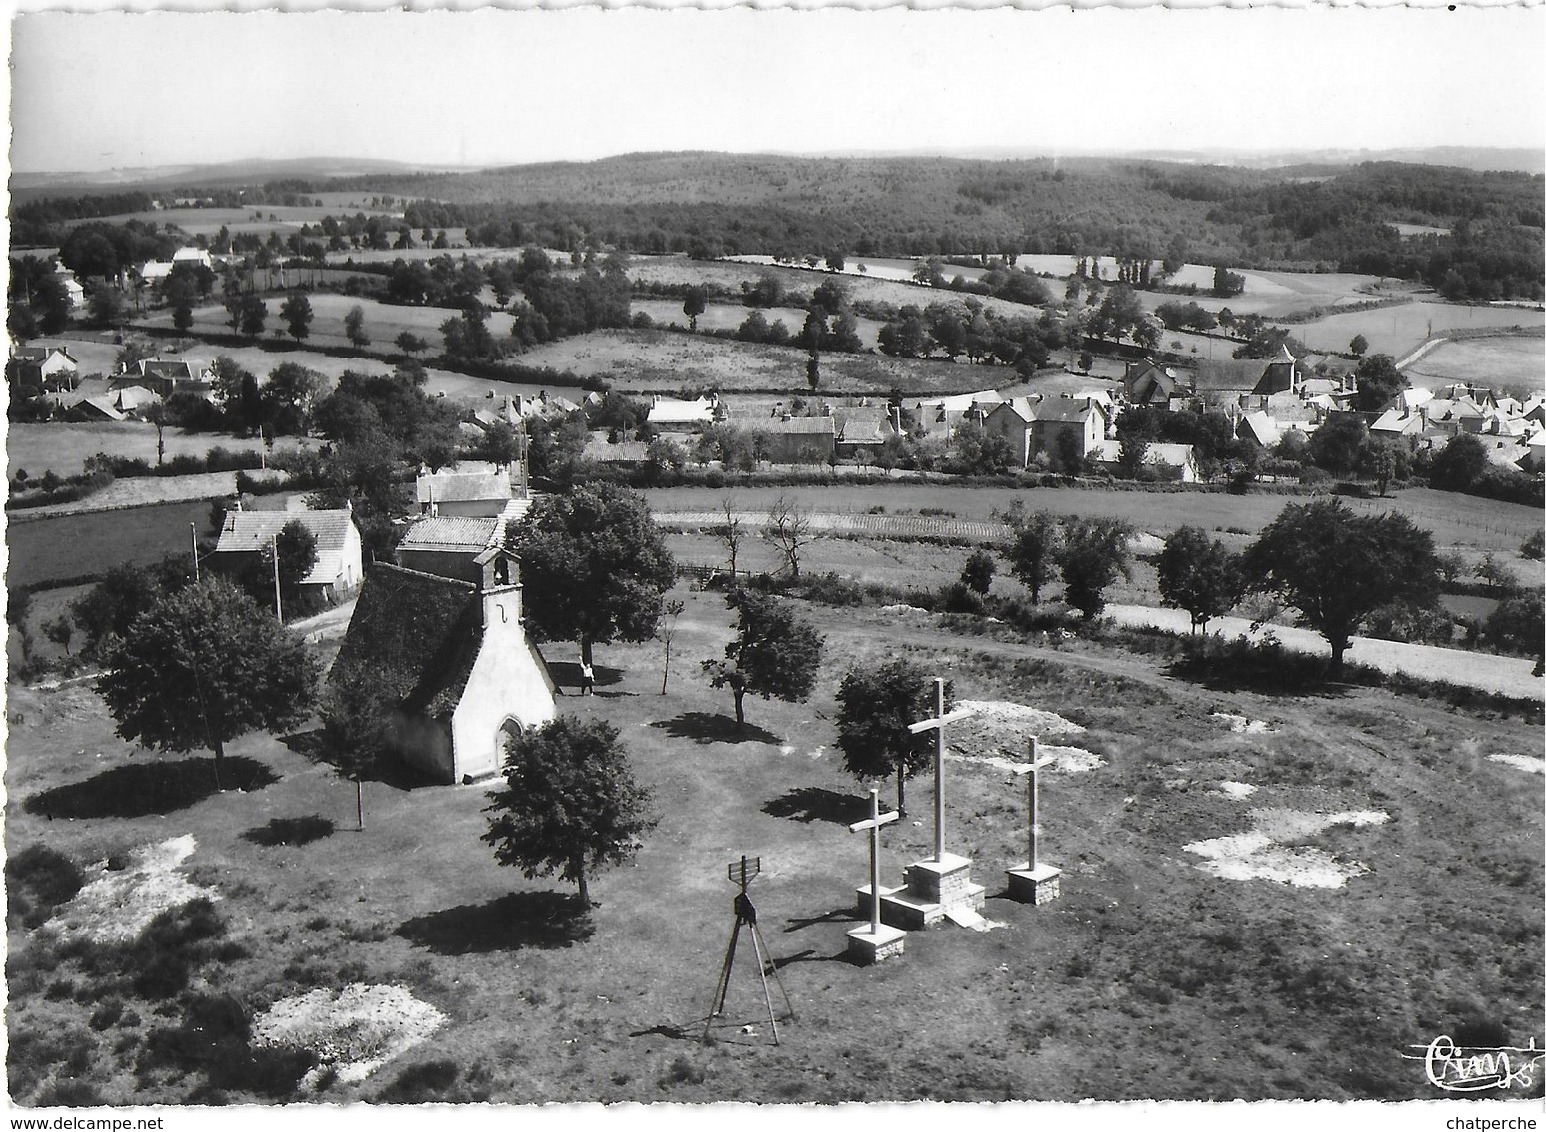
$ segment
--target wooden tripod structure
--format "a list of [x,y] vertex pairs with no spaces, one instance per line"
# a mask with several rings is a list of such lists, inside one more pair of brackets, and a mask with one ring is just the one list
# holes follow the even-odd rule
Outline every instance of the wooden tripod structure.
[[758,973],[775,1045],[779,1044],[777,1024],[767,980],[767,972],[770,966],[784,1000],[788,1017],[794,1018],[793,1009],[776,967],[772,965],[767,957],[768,950],[757,925],[756,911],[746,891],[751,880],[760,873],[760,858],[742,857],[727,867],[728,879],[741,887],[734,901],[735,921],[703,1037],[707,1041],[714,1019],[722,1015],[738,943],[742,929],[747,927],[758,963]]

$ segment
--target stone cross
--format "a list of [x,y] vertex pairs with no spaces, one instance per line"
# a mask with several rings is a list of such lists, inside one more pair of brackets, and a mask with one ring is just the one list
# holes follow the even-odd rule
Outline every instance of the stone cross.
[[937,716],[910,725],[908,729],[911,734],[919,734],[929,730],[936,730],[936,749],[934,765],[935,804],[934,859],[937,863],[944,860],[944,818],[943,765],[945,749],[945,725],[973,717],[976,713],[966,710],[959,710],[946,714],[944,709],[945,685],[943,678],[935,678],[936,704]]
[[850,832],[870,831],[870,857],[871,935],[878,935],[880,922],[880,893],[878,860],[880,827],[898,819],[900,815],[896,811],[883,815],[879,814],[878,788],[870,788],[871,818],[849,825]]
[[1039,805],[1038,789],[1039,785],[1039,771],[1055,761],[1050,755],[1038,758],[1037,751],[1038,739],[1032,736],[1029,741],[1030,747],[1030,764],[1014,768],[1017,774],[1029,773],[1028,796],[1029,836],[1028,863],[1027,868],[1032,871],[1038,869]]

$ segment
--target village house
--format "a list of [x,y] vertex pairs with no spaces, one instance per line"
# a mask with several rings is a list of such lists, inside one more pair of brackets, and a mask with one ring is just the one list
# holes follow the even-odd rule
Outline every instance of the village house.
[[[1202,478],[1195,456],[1194,446],[1180,443],[1150,442],[1145,449],[1142,466],[1153,471],[1158,479],[1184,483],[1199,483]],[[1101,440],[1091,451],[1090,457],[1109,470],[1120,467],[1121,440]]]
[[834,423],[834,451],[838,460],[870,460],[887,439],[899,435],[900,408],[893,409],[885,405],[861,406],[834,409],[832,415]]
[[715,393],[692,400],[654,397],[647,418],[648,424],[658,432],[694,432],[713,424],[719,415],[719,402]]
[[1172,402],[1180,402],[1190,395],[1190,386],[1186,378],[1176,369],[1147,358],[1125,364],[1122,382],[1124,398],[1128,404],[1171,407]]
[[963,424],[981,424],[989,412],[1006,399],[996,390],[984,390],[971,393],[919,400],[910,407],[915,420],[915,431],[922,435],[949,440]]
[[761,437],[768,462],[776,464],[830,464],[835,454],[836,432],[834,417],[827,415],[805,417],[779,417],[748,422],[748,432]]
[[350,509],[306,511],[247,511],[238,509],[226,512],[215,550],[210,555],[210,565],[217,569],[235,568],[244,558],[261,553],[272,546],[283,527],[297,520],[314,536],[316,558],[312,568],[299,582],[302,592],[312,594],[328,604],[336,603],[357,589],[363,578],[362,540]]
[[410,523],[397,547],[397,558],[403,566],[417,571],[470,582],[476,582],[481,575],[475,561],[486,550],[504,545],[508,533],[527,513],[532,503],[530,497],[518,497],[507,501],[502,511],[496,516],[454,514],[422,517]]
[[494,517],[500,515],[510,501],[524,491],[518,462],[503,466],[484,461],[463,461],[434,472],[422,467],[416,481],[416,497],[421,514],[428,515]]
[[982,426],[986,433],[1004,438],[1009,444],[1016,466],[1022,469],[1029,467],[1034,455],[1033,438],[1037,404],[1041,398],[1016,397],[999,404],[984,415]]
[[1089,456],[1100,442],[1106,439],[1112,413],[1098,400],[1087,397],[1060,397],[1047,399],[1037,406],[1035,419],[1032,424],[1033,456],[1044,456],[1054,460],[1062,460],[1066,453],[1075,454],[1080,461]]
[[497,774],[503,764],[505,741],[555,718],[555,685],[541,654],[524,632],[518,562],[503,548],[492,548],[477,556],[478,580],[467,582],[386,564],[372,564],[329,680],[362,680],[385,698],[389,750],[441,784],[468,783]]
[[146,358],[126,365],[110,379],[110,388],[114,390],[136,386],[148,389],[164,400],[181,391],[191,391],[207,398],[213,396],[213,369],[202,362],[155,358]]
[[78,378],[78,363],[65,347],[57,346],[16,347],[12,352],[6,366],[7,381],[15,386],[38,386],[49,392],[57,392],[74,388]]

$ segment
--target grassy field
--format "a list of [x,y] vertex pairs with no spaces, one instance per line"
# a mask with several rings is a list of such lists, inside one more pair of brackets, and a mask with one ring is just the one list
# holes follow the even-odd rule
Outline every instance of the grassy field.
[[[807,393],[805,352],[797,347],[764,346],[658,330],[596,332],[539,346],[517,357],[522,364],[570,370],[580,375],[599,377],[624,392],[673,394],[690,386],[728,393],[771,390]],[[843,394],[884,394],[898,388],[909,396],[972,391],[1018,380],[1011,368],[982,367],[942,360],[906,360],[882,356],[881,355],[822,354],[820,392]]]
[[1546,337],[1483,338],[1444,343],[1405,369],[1404,373],[1414,386],[1430,388],[1451,382],[1469,382],[1492,386],[1520,386],[1539,390],[1546,386]]
[[12,519],[5,530],[8,559],[6,585],[20,587],[69,578],[97,576],[119,563],[148,564],[190,547],[190,521],[203,531],[208,527],[210,508],[208,501],[189,501],[128,509],[62,516],[19,522]]
[[[744,305],[711,303],[697,319],[700,332],[719,330],[736,331],[753,311]],[[658,326],[675,325],[686,330],[690,323],[679,301],[633,298],[631,306],[634,313],[645,312]],[[763,308],[762,313],[770,325],[781,319],[791,336],[799,335],[808,313],[795,307]],[[882,323],[869,319],[856,319],[856,332],[866,348],[874,350]]]
[[[1441,1033],[1501,1034],[1518,1044],[1538,1026],[1541,995],[1541,778],[1490,756],[1538,756],[1539,728],[1512,720],[1467,716],[1383,691],[1346,690],[1305,698],[1203,688],[1098,642],[1048,649],[954,635],[880,611],[806,609],[826,635],[826,664],[810,704],[750,701],[745,732],[729,726],[730,696],[706,686],[696,661],[721,654],[729,617],[717,596],[686,592],[669,695],[661,696],[658,644],[598,648],[598,696],[560,699],[560,709],[616,724],[662,819],[632,866],[599,875],[591,919],[579,918],[563,884],[498,868],[483,843],[485,789],[368,782],[366,832],[354,833],[354,789],[299,752],[306,742],[250,735],[227,748],[244,789],[213,793],[207,758],[154,757],[120,741],[89,688],[11,689],[6,840],[11,857],[40,842],[83,867],[186,834],[197,847],[178,873],[219,899],[152,953],[129,945],[57,946],[47,930],[10,929],[9,1089],[19,1104],[284,1100],[299,1070],[250,1059],[239,1020],[288,995],[358,983],[402,985],[448,1018],[441,1031],[359,1083],[324,1086],[321,1101],[486,1099],[507,1102],[1408,1098],[1434,1095],[1404,1051]],[[834,688],[845,670],[900,655],[953,680],[957,698],[1018,703],[1057,713],[1087,730],[1055,740],[1087,752],[1086,772],[1050,771],[1042,785],[1043,857],[1064,869],[1062,900],[1036,909],[1004,900],[1002,870],[1024,860],[1024,782],[986,762],[949,763],[946,848],[972,857],[995,929],[983,936],[952,928],[909,935],[903,958],[868,970],[842,961],[866,849],[844,826],[862,815],[863,786],[844,774],[833,740]],[[724,866],[744,852],[763,859],[751,897],[795,1011],[772,1046],[749,958],[737,965],[724,1018],[699,1042],[732,914]],[[1278,860],[1347,877],[1341,888],[1215,876],[1194,847],[1264,826],[1276,830]],[[886,829],[881,856],[886,883],[929,851],[931,787],[921,778],[910,786],[911,817]],[[1020,752],[1025,734],[1012,727],[957,734],[951,749],[971,759]],[[549,646],[559,680],[572,691],[573,646]],[[1380,817],[1314,832],[1318,813]],[[1266,724],[1265,733],[1236,734],[1221,711]],[[47,892],[26,888],[34,915]]]
[[[5,442],[9,478],[22,468],[34,480],[50,469],[62,477],[82,472],[86,458],[97,453],[143,459],[154,466],[157,448],[155,427],[143,421],[72,423],[10,423]],[[256,438],[241,439],[224,433],[189,433],[179,428],[166,428],[164,437],[166,458],[182,455],[203,456],[216,445],[234,451],[258,450]],[[277,437],[274,448],[284,450],[310,443],[294,437]]]
[[[372,299],[325,293],[312,293],[308,295],[314,316],[306,341],[329,347],[346,347],[350,345],[343,326],[344,317],[355,306],[361,307],[365,318],[364,329],[376,350],[393,351],[395,338],[405,330],[427,340],[432,354],[442,349],[441,325],[448,319],[459,317],[460,311],[444,308],[389,305]],[[227,313],[220,304],[195,307],[192,333],[231,334]],[[285,297],[276,295],[266,299],[269,310],[266,336],[293,342],[279,313]],[[508,336],[513,319],[508,313],[494,312],[487,317],[487,329],[496,337]],[[172,326],[170,310],[160,310],[139,321],[142,325],[168,328]]]
[[[888,484],[852,482],[838,487],[730,487],[719,489],[692,487],[650,489],[645,492],[653,509],[664,511],[712,510],[731,497],[742,510],[761,510],[783,495],[812,511],[861,512],[883,506],[891,514],[918,513],[926,508],[940,509],[959,519],[987,520],[1018,498],[1030,509],[1047,509],[1058,514],[1125,519],[1141,530],[1162,535],[1182,525],[1253,536],[1270,523],[1287,503],[1308,501],[1308,497],[1190,492],[1162,493],[1112,491],[1093,488],[1040,488],[1027,490],[938,484]],[[1515,553],[1521,540],[1541,527],[1541,515],[1531,507],[1415,488],[1384,500],[1346,501],[1363,512],[1387,508],[1403,514],[1433,533],[1437,545],[1483,548]]]

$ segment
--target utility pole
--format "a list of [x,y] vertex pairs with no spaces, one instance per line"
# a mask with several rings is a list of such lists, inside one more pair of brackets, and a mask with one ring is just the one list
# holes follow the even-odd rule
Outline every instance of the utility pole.
[[193,572],[195,584],[199,584],[200,578],[199,560],[197,538],[197,526],[195,522],[190,522],[190,527],[192,547]]
[[283,624],[282,609],[280,587],[279,558],[277,546],[277,532],[273,537],[272,543],[273,555],[274,591],[276,610],[276,616],[280,623]]

